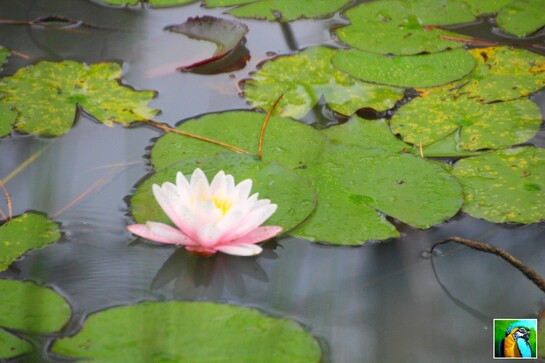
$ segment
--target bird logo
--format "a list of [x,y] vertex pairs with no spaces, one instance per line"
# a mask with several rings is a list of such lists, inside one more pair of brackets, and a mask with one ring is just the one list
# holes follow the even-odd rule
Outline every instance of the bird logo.
[[514,323],[507,328],[505,334],[505,338],[501,340],[499,352],[501,357],[512,358],[520,358],[533,357],[532,349],[529,343],[530,333],[530,328]]

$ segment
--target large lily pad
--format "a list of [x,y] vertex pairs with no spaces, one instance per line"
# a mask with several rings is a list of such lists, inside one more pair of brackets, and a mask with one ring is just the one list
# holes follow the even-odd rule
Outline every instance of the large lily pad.
[[497,24],[505,31],[515,35],[521,37],[531,34],[545,26],[545,2],[542,0],[515,0],[500,10],[496,17]]
[[450,48],[460,48],[463,43],[442,39],[441,36],[453,36],[457,34],[436,28],[429,28],[425,26],[442,25],[449,25],[469,22],[475,19],[466,3],[455,0],[438,1],[432,0],[425,0],[397,1],[389,0],[365,2],[350,9],[344,13],[351,23],[349,26],[338,29],[336,33],[340,40],[353,47],[374,53],[408,55],[426,52],[438,52]]
[[267,198],[279,206],[271,218],[267,220],[266,225],[278,225],[282,227],[284,232],[290,230],[302,222],[314,211],[316,204],[316,196],[313,188],[308,180],[303,176],[278,165],[274,163],[263,163],[251,156],[231,154],[221,154],[215,157],[192,159],[188,159],[157,172],[140,184],[130,200],[132,214],[137,223],[143,223],[150,221],[171,223],[157,203],[152,193],[152,184],[161,184],[168,181],[175,182],[177,171],[181,171],[188,177],[196,167],[202,168],[210,181],[221,169],[233,175],[237,183],[249,178],[253,181],[252,193],[258,192],[260,199]]
[[71,311],[70,307],[63,297],[52,290],[35,284],[30,282],[24,282],[12,280],[0,280],[0,327],[22,330],[35,333],[50,333],[58,331],[67,323],[71,315]]
[[[101,63],[88,66],[84,64],[71,61],[64,61],[59,63],[43,62],[20,69],[15,75],[3,78],[0,83],[0,108],[10,108],[17,111],[15,129],[22,132],[43,135],[57,136],[68,132],[76,117],[76,106],[80,106],[98,120],[107,125],[117,122],[127,125],[133,122],[148,120],[158,112],[147,107],[147,103],[154,97],[154,91],[135,91],[120,84],[121,67],[114,63]],[[0,125],[12,124],[12,114],[0,113]]]
[[[385,239],[399,234],[378,211],[386,211],[400,220],[425,229],[456,214],[462,203],[462,194],[458,183],[437,164],[411,155],[403,155],[401,146],[392,134],[382,128],[387,126],[382,122],[379,127],[362,125],[370,140],[386,140],[372,144],[368,147],[348,146],[342,143],[342,137],[338,131],[331,141],[324,136],[333,131],[318,131],[309,126],[278,117],[272,117],[265,135],[264,162],[273,161],[310,179],[318,192],[318,203],[315,212],[293,234],[310,239],[338,244],[360,244],[368,240]],[[219,140],[255,152],[264,115],[250,112],[239,111],[207,115],[197,120],[191,120],[182,124],[178,129]],[[185,158],[214,156],[227,150],[209,143],[172,134],[161,137],[152,149],[152,164],[165,167]],[[427,206],[429,213],[415,212],[414,203]],[[379,170],[386,164],[385,170]]]
[[489,102],[502,100],[504,101],[527,96],[545,86],[545,57],[526,50],[502,46],[498,47],[476,48],[468,51],[476,61],[476,66],[469,75],[454,84],[448,85],[438,90],[451,89],[453,93],[461,93],[485,102]]
[[545,219],[545,211],[543,207],[545,203],[545,149],[531,147],[522,147],[494,152],[471,158],[461,160],[455,164],[452,173],[463,185],[465,202],[462,210],[473,216],[495,222],[504,223],[508,222],[527,223],[533,223]]
[[324,47],[311,47],[296,55],[279,57],[264,64],[252,77],[243,83],[244,94],[252,106],[268,110],[281,94],[285,94],[278,106],[279,114],[286,117],[300,118],[309,112],[322,97],[333,111],[345,115],[351,115],[359,109],[365,107],[383,111],[393,107],[397,101],[403,97],[403,89],[363,82],[335,69],[331,64],[331,59],[337,51]]
[[28,342],[15,336],[0,328],[0,360],[16,357],[33,351],[33,346]]
[[464,0],[470,7],[471,11],[476,15],[487,14],[495,14],[505,6],[514,0]]
[[507,147],[524,142],[533,137],[539,129],[542,122],[542,116],[539,107],[529,99],[522,99],[506,102],[484,104],[476,100],[463,96],[455,98],[449,93],[433,93],[428,96],[416,98],[399,109],[391,120],[392,131],[396,134],[400,134],[404,141],[412,144],[425,146],[439,141],[457,131],[457,146],[462,150],[474,151],[482,149],[495,149]]
[[245,18],[251,18],[266,19],[270,21],[279,20],[277,21],[287,22],[303,18],[316,18],[330,16],[351,1],[349,0],[299,0],[295,1],[291,0],[205,0],[206,7],[225,7],[239,5],[234,9],[228,12],[236,17]]
[[386,56],[357,50],[339,51],[333,56],[332,63],[336,68],[364,81],[403,87],[431,87],[445,84],[461,78],[470,73],[475,65],[474,59],[465,50],[457,49],[439,53],[408,56]]
[[0,226],[0,271],[4,270],[16,259],[29,250],[43,247],[57,241],[61,235],[57,224],[51,221],[44,215],[33,213],[26,213],[16,217]]
[[91,315],[87,320],[82,331],[72,337],[65,338],[55,341],[52,348],[53,353],[76,358],[85,358],[94,363],[99,362],[117,363],[162,362],[271,362],[315,363],[321,360],[321,352],[317,341],[293,321],[269,317],[253,309],[203,302],[145,302],[137,305],[113,308]]

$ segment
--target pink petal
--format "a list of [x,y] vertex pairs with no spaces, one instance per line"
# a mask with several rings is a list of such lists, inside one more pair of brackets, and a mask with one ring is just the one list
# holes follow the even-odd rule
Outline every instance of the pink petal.
[[[280,233],[282,231],[282,227],[278,226],[263,226],[253,230],[241,237],[227,242],[221,243],[222,247],[227,245],[229,246],[233,246],[241,244],[252,244],[264,241],[273,237]],[[215,248],[219,249],[220,245]]]
[[148,222],[145,224],[134,224],[127,226],[128,230],[132,233],[139,236],[156,242],[179,245],[195,245],[196,243],[180,231],[177,229],[165,224],[156,222]]
[[233,255],[244,256],[251,256],[256,255],[262,252],[262,248],[260,246],[253,244],[240,244],[238,245],[231,245],[216,247],[217,250],[227,254]]

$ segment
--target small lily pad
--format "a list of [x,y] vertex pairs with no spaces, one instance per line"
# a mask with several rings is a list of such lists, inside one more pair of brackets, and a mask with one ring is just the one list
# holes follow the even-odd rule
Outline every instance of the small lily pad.
[[463,43],[442,39],[441,36],[454,36],[458,34],[432,27],[436,25],[449,25],[473,21],[475,18],[467,4],[461,1],[451,0],[442,1],[428,0],[390,1],[370,1],[358,5],[345,12],[345,16],[350,20],[351,24],[335,31],[339,39],[352,47],[370,52],[384,54],[411,55],[426,52],[433,53],[442,51],[446,49],[463,47]]
[[15,336],[0,328],[0,360],[12,358],[25,354],[32,352],[34,349],[32,345],[28,342]]
[[464,0],[470,7],[472,13],[476,15],[489,14],[495,14],[505,6],[514,0]]
[[9,50],[5,48],[0,46],[0,70],[2,66],[5,62],[6,62],[10,54],[10,52]]
[[361,108],[365,107],[372,108],[378,111],[384,111],[394,106],[403,96],[404,89],[362,82],[336,69],[331,65],[331,60],[336,51],[322,46],[309,48],[298,54],[287,56],[283,56],[267,62],[249,79],[243,81],[244,96],[248,99],[252,106],[268,110],[280,95],[285,94],[278,106],[278,114],[287,117],[300,118],[306,115],[316,104],[323,97],[330,109],[340,114],[349,116]]
[[492,222],[505,223],[509,222],[526,223],[534,223],[545,219],[545,212],[543,208],[545,204],[545,150],[533,147],[521,147],[493,152],[474,157],[461,160],[455,164],[452,173],[463,185],[465,202],[462,210],[475,217],[485,219]]
[[33,333],[50,333],[58,331],[67,323],[71,315],[71,308],[64,298],[52,290],[44,287],[41,287],[31,282],[24,282],[12,280],[0,280],[0,327],[15,329]]
[[[78,105],[102,123],[109,125],[115,122],[127,125],[137,121],[144,121],[153,117],[158,111],[147,107],[147,103],[154,97],[154,91],[135,91],[119,83],[122,70],[117,63],[101,63],[88,66],[84,64],[71,61],[64,61],[59,63],[43,62],[17,70],[15,75],[0,79],[0,109],[11,109],[17,112],[15,127],[18,131],[42,135],[59,136],[69,131],[75,120]],[[13,114],[0,111],[0,124],[11,124]]]
[[470,74],[455,84],[447,87],[454,89],[453,93],[461,93],[485,102],[500,101],[505,101],[527,96],[545,86],[545,57],[526,50],[502,46],[498,47],[476,48],[468,51],[476,61],[476,66]]
[[51,221],[44,215],[33,213],[25,213],[10,220],[0,226],[0,271],[5,270],[13,261],[21,256],[28,251],[33,249],[40,248],[53,243],[60,239],[61,235],[57,224]]
[[205,0],[205,5],[210,8],[215,7],[221,7],[238,6],[234,9],[229,11],[231,15],[241,18],[252,18],[265,19],[271,21],[276,21],[288,22],[303,18],[309,19],[314,18],[327,17],[338,11],[347,4],[350,3],[350,0],[299,0],[295,1],[291,0]]
[[496,17],[497,24],[506,32],[520,37],[524,37],[533,33],[545,26],[545,2],[542,0],[516,0],[511,2],[500,10]]
[[306,219],[314,210],[316,206],[316,197],[314,189],[306,178],[275,163],[264,163],[251,156],[232,154],[221,154],[215,157],[191,159],[185,159],[181,162],[159,171],[153,174],[140,184],[130,200],[131,212],[137,224],[149,221],[172,223],[159,206],[152,193],[152,184],[161,184],[168,181],[175,182],[177,172],[180,171],[188,177],[197,166],[202,169],[210,180],[221,170],[236,177],[235,183],[239,183],[245,179],[253,179],[252,194],[258,192],[260,199],[269,199],[279,207],[271,218],[266,221],[265,225],[277,225],[283,227],[283,232],[289,231]]
[[186,22],[176,25],[172,25],[165,28],[165,30],[182,34],[194,39],[209,41],[215,43],[217,47],[213,55],[209,57],[192,64],[181,66],[176,70],[184,71],[216,61],[230,54],[242,41],[249,30],[245,24],[236,21],[219,18],[211,16],[203,16],[190,18]]
[[332,61],[334,67],[364,81],[403,87],[431,87],[445,84],[461,78],[470,73],[475,65],[474,59],[465,50],[457,49],[439,53],[408,56],[388,56],[355,50],[340,51],[335,54]]
[[321,358],[320,347],[316,340],[298,324],[287,319],[269,317],[253,309],[205,302],[145,302],[136,305],[113,308],[93,314],[88,317],[82,330],[74,336],[60,339],[54,342],[52,349],[53,353],[75,358],[85,359],[91,362],[125,363],[172,362],[237,362],[241,363],[268,362],[317,363]]
[[474,99],[463,96],[455,98],[449,93],[433,93],[428,96],[416,98],[403,106],[394,115],[391,121],[391,129],[396,134],[400,134],[404,141],[417,145],[429,145],[437,142],[458,130],[459,130],[457,142],[461,150],[474,151],[484,149],[497,149],[507,147],[527,141],[535,135],[542,122],[542,115],[538,105],[527,99],[522,99],[506,102],[484,104]]

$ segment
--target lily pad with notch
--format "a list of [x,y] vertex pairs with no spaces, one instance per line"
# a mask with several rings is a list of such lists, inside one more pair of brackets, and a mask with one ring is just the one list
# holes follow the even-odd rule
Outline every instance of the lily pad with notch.
[[101,63],[89,65],[72,61],[65,61],[56,63],[44,61],[18,70],[13,76],[5,77],[0,80],[0,110],[11,110],[7,112],[0,112],[0,123],[2,130],[13,123],[13,111],[18,112],[13,125],[17,131],[49,136],[59,136],[69,131],[75,120],[78,106],[106,125],[111,125],[116,122],[125,125],[140,121],[147,121],[159,112],[146,106],[156,94],[152,91],[136,91],[119,83],[122,70],[117,63]]
[[29,342],[18,337],[10,333],[5,330],[0,328],[0,360],[8,359],[17,357],[31,352],[35,349]]
[[302,52],[291,56],[281,56],[267,62],[249,79],[243,80],[241,84],[245,96],[253,107],[269,109],[281,93],[285,95],[278,105],[279,115],[298,119],[306,115],[316,104],[323,97],[329,108],[339,114],[350,116],[359,109],[366,107],[380,112],[390,109],[403,97],[404,89],[395,87],[380,85],[364,82],[334,68],[331,64],[331,59],[338,51],[321,46],[308,48]]
[[102,362],[117,363],[129,361],[133,363],[156,362],[238,362],[242,363],[259,362],[282,363],[286,362],[303,363],[314,363],[320,361],[322,355],[319,343],[296,322],[283,318],[275,318],[267,316],[254,309],[206,302],[145,302],[130,306],[115,307],[90,315],[85,322],[82,330],[74,336],[60,339],[53,343],[52,352],[64,356],[82,359],[94,363]]

